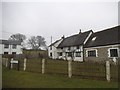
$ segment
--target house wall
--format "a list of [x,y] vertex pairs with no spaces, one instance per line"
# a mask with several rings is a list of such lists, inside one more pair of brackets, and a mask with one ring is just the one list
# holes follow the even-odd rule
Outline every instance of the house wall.
[[[63,39],[62,39],[53,45],[52,46],[52,51],[51,48],[50,50],[51,46],[48,47],[48,55],[50,58],[55,59],[58,57],[58,53],[56,52],[58,52],[57,47],[61,42]],[[52,53],[52,58],[50,55],[50,53]]]
[[4,48],[4,44],[0,44],[0,54],[4,54],[4,52],[8,52],[8,54],[12,54],[12,52],[16,52],[16,54],[22,54],[22,48],[21,50],[22,46],[21,45],[17,45],[16,49],[13,49],[11,44],[10,46],[9,44],[9,48]]
[[[58,56],[58,58],[61,58],[65,60],[68,59],[66,60],[71,60],[72,58],[67,56],[66,52],[68,52],[77,51],[77,46],[72,46],[70,50],[68,50],[68,47],[64,47],[63,49],[58,48],[58,52],[62,52],[63,53],[62,56]],[[81,53],[81,57],[76,57],[75,52],[74,53],[74,55],[73,60],[76,61],[83,61],[83,53]],[[83,51],[83,46],[78,46],[81,48],[78,50]]]
[[[84,48],[84,61],[105,61],[105,60],[113,60],[113,58],[112,57],[109,57],[109,53],[108,50],[109,48],[119,48],[120,47],[120,45],[111,45],[112,46],[92,47],[92,48]],[[91,50],[94,49],[97,50],[97,57],[87,57],[87,50]],[[120,49],[119,49],[119,52],[120,52]],[[116,58],[118,60],[118,58]],[[118,53],[119,54],[119,53]],[[120,56],[120,55],[119,56]]]
[[2,54],[2,44],[0,44],[0,54]]

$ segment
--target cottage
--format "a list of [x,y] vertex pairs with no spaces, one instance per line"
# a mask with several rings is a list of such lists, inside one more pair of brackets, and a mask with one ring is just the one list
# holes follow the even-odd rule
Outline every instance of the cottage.
[[0,55],[3,54],[22,54],[22,48],[21,43],[22,42],[18,41],[4,40],[0,40]]
[[92,34],[88,40],[84,47],[84,60],[87,61],[93,61],[91,60],[99,61],[111,59],[112,60],[116,60],[114,59],[118,60],[118,58],[120,55],[120,37],[119,39],[120,31],[120,26],[116,26],[116,27],[111,28],[97,32]]
[[[53,59],[58,58],[58,59],[71,60],[71,59],[75,61],[83,61],[83,47],[92,33],[92,30],[85,32],[78,32],[80,33],[69,37],[63,38],[63,40],[58,43],[54,43],[49,46],[55,46],[55,44],[57,44],[56,48],[53,50],[52,51],[51,55],[55,56],[53,58]],[[56,42],[58,42],[57,40]]]
[[[69,37],[63,38],[62,40],[58,40],[49,46],[50,47],[48,51],[49,52],[49,56],[54,59],[58,58],[61,59],[67,60],[71,60],[71,59],[75,61],[93,61],[91,60],[98,61],[104,61],[110,59],[114,61],[118,60],[118,59],[120,55],[120,37],[119,39],[120,31],[120,26],[116,26],[116,27],[111,28],[97,32],[93,33],[93,31],[92,30],[85,32],[80,32],[79,34],[73,35]],[[50,49],[51,48],[53,49]]]

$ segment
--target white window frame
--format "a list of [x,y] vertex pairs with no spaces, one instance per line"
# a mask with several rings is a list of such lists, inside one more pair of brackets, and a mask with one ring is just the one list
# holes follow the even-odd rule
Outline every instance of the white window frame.
[[50,53],[50,57],[53,57],[53,53],[51,51]]
[[108,56],[109,58],[113,58],[115,57],[111,57],[110,52],[111,49],[117,49],[118,55],[119,56],[114,58],[118,58],[120,56],[119,53],[119,48],[108,48]]
[[[10,45],[8,44],[4,44],[4,48],[7,49],[8,49]],[[6,48],[6,46],[7,46],[7,47]]]
[[[82,54],[81,50],[80,52],[75,52],[75,57],[82,57],[81,52]],[[80,53],[80,56],[77,55],[77,53]]]
[[7,53],[8,56],[9,52],[5,52],[4,52],[4,54]]
[[[63,52],[58,52],[58,54],[59,56],[63,56]],[[61,54],[62,55],[60,55],[60,54]]]
[[[14,55],[18,54],[16,52],[12,52],[13,56]],[[13,53],[14,53],[14,54],[13,55]]]
[[[67,52],[67,57],[71,57],[72,53],[73,52]],[[71,54],[71,55],[70,56],[70,54]]]
[[98,57],[98,50],[96,49],[89,49],[91,50],[86,50],[86,57],[90,57],[88,55],[88,51],[92,51],[95,50],[96,54],[95,58],[96,57]]

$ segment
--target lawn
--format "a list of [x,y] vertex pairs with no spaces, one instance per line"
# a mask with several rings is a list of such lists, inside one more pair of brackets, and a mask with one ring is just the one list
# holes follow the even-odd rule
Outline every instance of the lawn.
[[[78,62],[74,62],[73,60],[72,65],[72,75],[74,76],[78,76],[84,78],[89,78],[106,80],[106,70],[105,63],[101,64],[97,63],[92,63],[84,62],[82,63]],[[45,74],[56,74],[67,75],[68,73],[68,61],[62,60],[58,60],[46,59],[45,62]],[[42,62],[40,61],[43,61],[39,58],[37,59],[27,59],[26,67],[26,71],[32,72],[41,73]],[[118,79],[118,69],[117,65],[111,65],[110,69],[112,70],[110,70],[111,76],[111,80],[113,81],[117,81]],[[20,62],[20,71],[23,71],[23,60],[25,59],[21,59]],[[15,69],[17,65],[16,65],[12,67],[14,67],[14,69]],[[4,62],[6,61],[4,60],[3,60]]]
[[61,75],[57,74],[58,75],[52,74],[42,74],[39,72],[40,73],[20,71],[14,70],[10,70],[7,68],[3,67],[2,74],[3,78],[2,76],[2,82],[3,88],[116,88],[118,87],[118,83],[117,82],[113,82],[113,81],[108,83],[107,81],[98,80],[84,79],[83,79],[76,77],[69,78],[65,75]]

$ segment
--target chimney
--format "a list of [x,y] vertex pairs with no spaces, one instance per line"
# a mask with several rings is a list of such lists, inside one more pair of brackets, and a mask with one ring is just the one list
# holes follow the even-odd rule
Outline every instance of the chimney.
[[64,39],[66,37],[64,35],[60,38]]
[[79,34],[81,34],[81,28],[79,31]]

